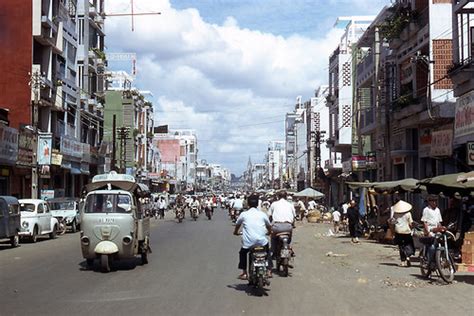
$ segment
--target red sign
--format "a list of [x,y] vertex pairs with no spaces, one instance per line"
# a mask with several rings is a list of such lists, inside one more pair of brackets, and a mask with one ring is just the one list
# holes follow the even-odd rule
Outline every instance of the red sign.
[[158,148],[160,156],[160,159],[162,163],[174,163],[180,159],[180,144],[178,139],[157,139],[156,142],[156,147]]

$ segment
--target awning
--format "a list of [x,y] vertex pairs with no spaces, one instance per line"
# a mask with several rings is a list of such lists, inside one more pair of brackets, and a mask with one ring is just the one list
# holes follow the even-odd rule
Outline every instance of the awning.
[[[467,181],[467,179],[471,177],[469,173],[458,173],[454,174],[448,174],[435,177],[421,180],[419,183],[426,186],[428,193],[433,194],[440,194],[442,193],[447,196],[452,196],[458,193],[465,196],[469,195],[474,193],[474,181]],[[466,182],[458,182],[458,179],[462,179],[466,177]]]
[[72,167],[70,170],[71,174],[75,175],[79,175],[82,174],[81,170],[78,168]]
[[413,191],[417,189],[422,189],[423,191],[424,187],[419,185],[420,181],[416,179],[410,178],[396,181],[376,182],[346,182],[351,189],[362,188],[372,188],[377,191]]

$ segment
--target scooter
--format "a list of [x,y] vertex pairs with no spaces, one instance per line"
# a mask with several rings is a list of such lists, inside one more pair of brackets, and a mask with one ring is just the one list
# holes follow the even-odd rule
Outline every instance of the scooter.
[[290,237],[291,232],[281,232],[276,234],[276,236],[278,239],[276,250],[276,267],[278,272],[280,272],[280,266],[282,269],[282,276],[287,277],[289,273],[288,270],[290,261],[292,257],[292,250],[289,243]]
[[176,218],[177,218],[179,223],[181,223],[183,221],[184,217],[184,211],[181,207],[177,207],[176,210]]
[[192,207],[191,210],[192,217],[194,221],[196,221],[199,215],[199,212],[197,207]]
[[210,220],[211,220],[213,214],[213,210],[212,207],[206,207],[205,210],[206,215],[209,221]]
[[267,272],[268,270],[268,261],[267,252],[264,247],[257,246],[252,248],[249,252],[249,260],[248,275],[249,285],[253,286],[257,289],[262,289],[266,285],[270,285],[270,281],[269,281]]

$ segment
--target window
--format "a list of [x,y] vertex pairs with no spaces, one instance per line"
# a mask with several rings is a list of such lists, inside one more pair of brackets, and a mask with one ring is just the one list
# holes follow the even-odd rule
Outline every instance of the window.
[[44,209],[43,204],[39,204],[37,208],[37,212],[38,214],[42,214],[44,213]]
[[129,195],[121,194],[93,194],[88,196],[85,204],[84,211],[86,213],[130,213],[132,210],[132,201]]

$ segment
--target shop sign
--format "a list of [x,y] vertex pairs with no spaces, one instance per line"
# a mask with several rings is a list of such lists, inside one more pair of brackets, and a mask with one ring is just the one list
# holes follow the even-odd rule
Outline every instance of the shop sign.
[[467,164],[471,166],[474,165],[474,142],[468,142],[467,145]]
[[25,166],[30,167],[34,165],[33,152],[33,148],[34,136],[32,132],[26,129],[20,129],[18,140],[18,154],[17,165]]
[[377,169],[377,163],[376,156],[376,152],[368,152],[366,158],[366,165],[367,169]]
[[83,148],[81,143],[73,139],[62,136],[61,139],[60,145],[60,149],[62,154],[68,156],[82,159],[83,154],[82,153]]
[[432,137],[431,133],[431,129],[427,128],[425,128],[420,130],[419,142],[418,147],[418,154],[420,158],[425,158],[430,156],[431,145]]
[[474,135],[474,90],[456,99],[457,100],[455,114],[454,137],[457,138],[464,136],[470,135]]
[[44,178],[49,179],[50,177],[50,166],[48,165],[41,165],[39,169],[40,178]]
[[396,165],[405,164],[405,156],[401,156],[393,158],[393,164]]
[[54,165],[61,166],[63,157],[60,153],[57,153],[53,152],[52,155],[51,160],[51,164]]
[[52,190],[46,189],[48,190],[41,190],[41,198],[42,200],[46,200],[53,199],[55,196],[55,192],[56,191]]
[[342,163],[342,172],[345,173],[350,173],[352,170],[352,160],[348,160],[343,162]]
[[10,165],[14,165],[16,163],[18,155],[18,130],[10,127],[0,123],[0,162]]
[[50,165],[51,163],[52,138],[52,134],[50,133],[39,133],[38,137],[37,156],[37,163],[40,165]]
[[80,169],[82,174],[86,174],[86,175],[90,174],[89,165],[89,163],[85,162],[81,162],[81,164]]
[[352,156],[352,170],[355,171],[359,171],[366,170],[367,166],[367,161],[365,156],[364,156],[354,155],[356,156]]
[[432,134],[431,148],[430,152],[430,156],[434,157],[441,156],[452,156],[453,138],[453,132],[450,128],[449,130],[445,130],[435,131]]

